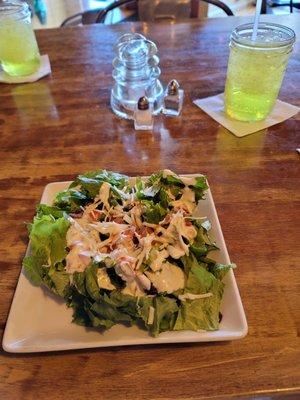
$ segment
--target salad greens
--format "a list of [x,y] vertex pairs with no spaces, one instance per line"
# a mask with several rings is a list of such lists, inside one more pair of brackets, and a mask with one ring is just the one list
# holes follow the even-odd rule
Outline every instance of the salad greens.
[[190,330],[218,330],[220,321],[220,308],[224,287],[223,278],[235,264],[223,265],[208,257],[209,252],[219,249],[209,236],[210,224],[208,220],[196,218],[194,214],[198,202],[202,200],[208,186],[204,175],[193,178],[179,176],[167,169],[151,175],[148,179],[132,178],[117,173],[101,170],[78,176],[67,190],[58,193],[52,205],[39,204],[29,230],[31,254],[22,261],[25,273],[34,285],[43,285],[66,301],[67,306],[73,308],[73,322],[84,326],[108,329],[116,324],[137,325],[149,331],[151,335],[156,336],[165,331]]

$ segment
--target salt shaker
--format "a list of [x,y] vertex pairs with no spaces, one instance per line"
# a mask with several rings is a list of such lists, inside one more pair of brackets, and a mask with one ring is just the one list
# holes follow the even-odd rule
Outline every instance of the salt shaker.
[[134,126],[136,130],[152,130],[153,128],[153,106],[145,96],[144,96],[140,98],[139,98],[138,102],[137,102],[134,114]]
[[169,83],[165,92],[163,103],[163,111],[162,109],[163,114],[167,115],[168,116],[179,116],[180,112],[181,112],[183,103],[184,92],[182,89],[181,90],[178,81],[174,79],[169,82]]

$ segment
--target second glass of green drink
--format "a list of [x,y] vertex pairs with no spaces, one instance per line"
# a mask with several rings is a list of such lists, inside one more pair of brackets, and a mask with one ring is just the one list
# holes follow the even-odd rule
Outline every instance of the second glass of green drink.
[[225,89],[225,111],[231,118],[242,121],[257,121],[265,119],[272,110],[275,104],[282,82],[287,63],[295,41],[295,34],[293,30],[284,26],[270,23],[259,23],[257,38],[254,42],[251,40],[253,28],[253,24],[247,24],[239,26],[232,33],[230,43],[230,53],[227,72],[227,77]]
[[0,0],[0,60],[2,67],[7,74],[13,76],[24,76],[29,75],[37,71],[40,65],[40,55],[34,32],[31,23],[31,15],[28,4],[25,2],[17,0]]

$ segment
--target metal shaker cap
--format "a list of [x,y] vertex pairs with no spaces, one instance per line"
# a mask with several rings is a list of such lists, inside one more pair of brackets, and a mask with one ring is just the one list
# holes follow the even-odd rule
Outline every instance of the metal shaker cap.
[[179,88],[180,87],[178,81],[174,79],[170,81],[167,87],[167,91],[168,95],[174,95],[178,94]]
[[141,110],[145,110],[149,109],[149,102],[147,98],[148,97],[142,96],[144,97],[139,98],[138,103],[138,109]]

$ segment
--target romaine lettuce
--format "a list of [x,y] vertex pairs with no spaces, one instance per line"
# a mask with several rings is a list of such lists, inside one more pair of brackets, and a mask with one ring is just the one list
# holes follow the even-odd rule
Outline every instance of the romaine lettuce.
[[[23,264],[26,275],[35,285],[43,285],[66,300],[68,306],[73,308],[73,322],[86,326],[107,329],[118,323],[143,325],[154,337],[164,331],[188,329],[197,330],[201,329],[210,330],[219,329],[219,312],[224,286],[222,279],[235,264],[226,265],[218,263],[208,257],[209,252],[218,248],[209,236],[210,224],[207,220],[201,223],[191,215],[183,217],[191,221],[197,231],[197,236],[188,243],[189,251],[179,259],[173,259],[170,255],[165,261],[175,264],[184,272],[185,286],[172,293],[158,293],[153,284],[139,296],[122,293],[126,283],[115,270],[116,261],[108,256],[100,262],[92,261],[83,272],[75,272],[71,274],[66,271],[66,257],[68,253],[66,235],[70,225],[68,213],[77,213],[73,218],[80,218],[79,212],[97,196],[104,181],[111,185],[108,202],[119,210],[121,205],[135,192],[136,198],[140,203],[142,212],[139,229],[144,222],[158,224],[169,214],[175,213],[171,201],[181,197],[185,185],[181,178],[175,175],[164,176],[163,172],[155,173],[146,181],[137,178],[134,189],[128,183],[128,176],[101,170],[78,176],[68,189],[59,193],[52,206],[41,204],[37,207],[37,214],[29,228],[31,245],[31,254],[23,260]],[[143,273],[145,269],[150,269],[154,252],[165,248],[159,240],[152,242],[152,248],[135,273]],[[207,186],[206,177],[196,177],[189,186],[195,193],[196,202],[202,198]],[[115,289],[111,291],[98,286],[98,268],[105,268],[108,277]],[[102,242],[110,236],[97,232]],[[138,244],[137,237],[144,232],[137,230],[134,245]],[[99,205],[99,215],[103,212],[103,206]],[[133,205],[126,203],[129,211]],[[174,230],[173,239],[177,236]]]

